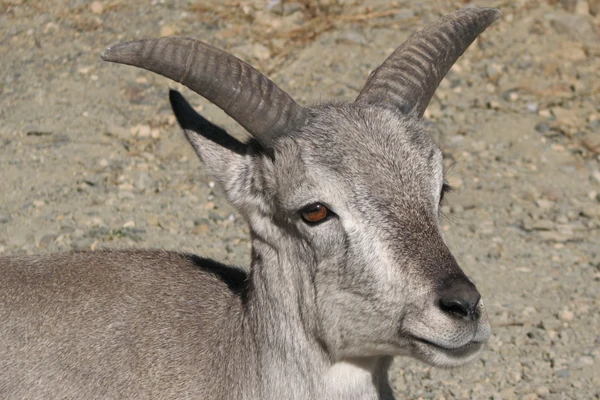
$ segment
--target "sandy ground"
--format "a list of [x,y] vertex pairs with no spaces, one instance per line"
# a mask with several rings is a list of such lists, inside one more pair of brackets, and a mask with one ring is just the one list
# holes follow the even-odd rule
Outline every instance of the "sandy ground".
[[[154,247],[187,251],[238,264],[249,264],[248,230],[204,171],[171,116],[167,97],[168,87],[181,88],[163,78],[141,70],[101,62],[100,50],[119,41],[175,34],[195,37],[227,50],[258,67],[304,105],[326,99],[353,100],[371,70],[420,26],[467,3],[455,1],[371,1],[368,6],[356,1],[232,1],[146,2],[57,0],[51,1],[0,0],[0,253],[13,254],[108,247]],[[457,370],[437,370],[408,359],[397,359],[391,375],[399,399],[600,399],[600,21],[598,1],[519,1],[476,2],[501,8],[502,16],[462,57],[442,83],[426,114],[432,134],[445,150],[453,192],[443,205],[448,242],[462,266],[483,294],[494,330],[489,345],[480,360]],[[190,101],[210,119],[242,137],[244,131],[213,105],[184,89]]]

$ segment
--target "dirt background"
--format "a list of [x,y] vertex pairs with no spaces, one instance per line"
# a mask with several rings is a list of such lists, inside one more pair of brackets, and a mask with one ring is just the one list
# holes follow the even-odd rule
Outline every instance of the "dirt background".
[[[176,125],[168,106],[167,89],[178,85],[143,70],[103,63],[98,56],[103,48],[121,41],[166,35],[190,35],[227,50],[258,67],[304,105],[331,98],[352,101],[370,72],[415,30],[446,13],[467,5],[459,1],[370,1],[337,0],[140,2],[56,0],[46,1],[0,0],[0,253],[13,254],[110,247],[154,247],[187,251],[246,266],[249,258],[248,230],[204,171]],[[448,242],[465,271],[476,282],[486,302],[494,333],[487,349],[478,361],[456,370],[438,370],[408,359],[397,359],[391,375],[399,399],[600,399],[600,3],[596,1],[493,1],[475,4],[500,7],[503,16],[461,58],[441,85],[425,116],[447,156],[450,182],[455,189],[443,206]],[[243,130],[212,105],[185,90],[190,101],[209,118],[243,138]]]

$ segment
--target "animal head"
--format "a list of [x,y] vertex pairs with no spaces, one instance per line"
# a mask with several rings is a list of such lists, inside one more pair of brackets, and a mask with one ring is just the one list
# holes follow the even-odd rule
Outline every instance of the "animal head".
[[290,295],[301,296],[316,318],[311,325],[333,359],[399,354],[410,355],[438,366],[457,366],[473,358],[491,333],[480,294],[459,267],[444,241],[439,218],[439,205],[446,189],[441,151],[425,131],[421,118],[440,81],[472,41],[500,15],[495,9],[468,8],[450,14],[410,37],[372,74],[356,100],[350,104],[327,103],[309,108],[298,105],[290,96],[254,68],[231,55],[194,39],[173,37],[129,42],[112,47],[103,52],[103,59],[149,69],[184,84],[222,108],[254,137],[243,144],[198,114],[177,91],[170,91],[170,101],[179,123],[207,169],[223,187],[229,199],[247,219],[256,245],[264,247],[278,269],[302,268],[311,288]]

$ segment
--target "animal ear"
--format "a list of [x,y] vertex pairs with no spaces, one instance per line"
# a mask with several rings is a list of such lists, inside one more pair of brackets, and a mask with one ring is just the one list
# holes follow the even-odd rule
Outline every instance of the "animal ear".
[[356,100],[356,103],[385,105],[396,109],[403,114],[410,114],[421,118],[436,89],[451,67],[475,39],[492,23],[499,18],[499,10],[491,8],[465,8],[445,16],[413,35],[403,44],[378,68],[374,71]]
[[250,181],[249,177],[244,175],[244,171],[248,171],[253,158],[248,156],[248,145],[239,141],[231,136],[223,129],[217,126],[198,114],[180,93],[175,90],[170,90],[169,97],[172,109],[187,139],[193,147],[208,172],[224,189],[230,200],[234,204],[238,203],[236,194],[246,192]]

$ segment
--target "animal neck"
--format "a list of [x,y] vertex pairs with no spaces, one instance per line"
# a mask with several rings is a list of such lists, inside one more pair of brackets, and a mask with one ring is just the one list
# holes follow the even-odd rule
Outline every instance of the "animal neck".
[[246,295],[246,309],[249,325],[256,334],[267,340],[265,344],[271,348],[275,345],[291,355],[302,346],[317,347],[324,356],[323,350],[318,343],[319,331],[319,318],[316,307],[316,294],[311,272],[314,268],[306,258],[297,252],[291,242],[291,238],[282,238],[277,248],[273,247],[257,237],[253,237],[252,260],[251,270]]
[[249,338],[257,352],[256,377],[261,387],[261,398],[270,398],[270,393],[289,393],[289,398],[338,399],[375,399],[388,398],[382,393],[387,393],[387,371],[391,359],[372,358],[338,361],[332,361],[321,339],[314,283],[314,266],[310,264],[311,260],[297,253],[291,243],[274,248],[259,238],[253,238],[252,266],[245,298],[245,324]]

